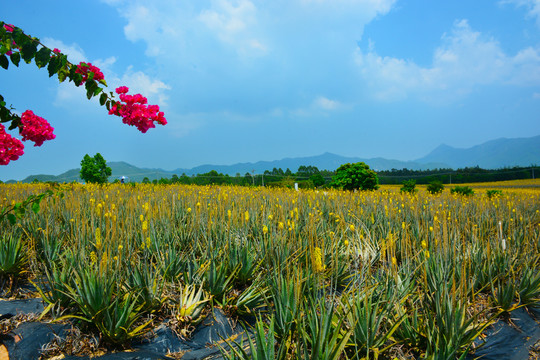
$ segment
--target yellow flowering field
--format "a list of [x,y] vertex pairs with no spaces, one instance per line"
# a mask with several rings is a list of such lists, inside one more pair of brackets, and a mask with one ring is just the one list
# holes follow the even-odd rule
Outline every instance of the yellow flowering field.
[[[7,244],[14,239],[24,245],[26,260],[22,262],[20,274],[3,272],[4,285],[32,280],[49,305],[47,316],[59,319],[77,317],[88,319],[88,331],[98,331],[108,344],[123,344],[160,324],[157,319],[166,319],[186,337],[210,307],[220,307],[234,320],[256,319],[255,334],[268,344],[264,351],[275,351],[277,358],[311,357],[340,359],[359,358],[451,358],[474,350],[473,342],[490,324],[521,306],[533,307],[540,302],[540,189],[538,180],[476,187],[474,196],[451,195],[447,188],[441,195],[429,195],[422,186],[416,194],[400,193],[399,187],[385,186],[374,192],[348,192],[332,190],[294,190],[270,188],[125,184],[101,186],[72,184],[61,187],[62,196],[45,197],[37,214],[29,211],[14,226],[2,219],[0,240]],[[48,189],[45,184],[0,185],[0,209]],[[116,323],[116,334],[102,314],[129,308],[130,319]],[[488,197],[484,190],[501,188],[503,193]],[[100,295],[100,303],[87,293],[92,286]],[[18,296],[14,287],[2,296]],[[239,350],[229,358],[243,358]]]

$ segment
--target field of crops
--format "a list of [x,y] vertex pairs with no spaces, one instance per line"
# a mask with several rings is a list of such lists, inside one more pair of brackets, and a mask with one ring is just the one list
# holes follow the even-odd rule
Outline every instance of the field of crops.
[[[263,188],[155,185],[111,185],[102,187],[76,184],[63,187],[61,195],[44,199],[38,213],[29,212],[13,226],[5,218],[0,225],[0,264],[1,298],[18,296],[17,284],[29,279],[37,285],[49,306],[45,318],[60,320],[77,319],[85,332],[100,334],[103,347],[129,346],[129,341],[164,323],[185,338],[211,307],[220,307],[232,319],[251,323],[257,350],[245,355],[239,347],[229,358],[392,359],[453,359],[465,352],[474,352],[473,342],[493,321],[506,318],[516,307],[540,305],[540,187],[504,188],[502,195],[487,197],[484,189],[477,188],[472,196],[451,195],[447,189],[441,195],[431,195],[421,188],[417,194],[401,194],[398,187],[383,187],[375,192],[301,191]],[[49,188],[44,184],[0,185],[0,209]]]

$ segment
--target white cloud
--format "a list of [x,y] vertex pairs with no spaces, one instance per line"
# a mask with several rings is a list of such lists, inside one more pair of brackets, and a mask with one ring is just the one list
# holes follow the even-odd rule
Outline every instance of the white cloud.
[[198,18],[199,20],[215,33],[220,40],[236,47],[239,53],[250,55],[260,55],[265,54],[267,50],[267,46],[263,44],[262,40],[253,37],[254,29],[257,25],[256,8],[254,4],[248,0],[226,1],[228,0],[218,0],[213,2],[213,6],[209,9],[202,10]]
[[527,10],[528,16],[536,19],[536,22],[539,27],[540,25],[540,0],[504,0],[499,2],[502,4],[513,4],[519,7],[525,7]]
[[319,108],[323,110],[335,110],[341,107],[341,105],[338,101],[332,100],[322,96],[319,97],[315,99],[313,104],[315,108]]
[[501,85],[505,84],[520,85],[540,85],[540,53],[538,49],[528,48],[521,51],[514,56],[506,55],[496,40],[471,29],[466,19],[454,23],[452,31],[442,36],[442,45],[435,49],[431,67],[421,67],[412,61],[397,58],[380,56],[372,49],[365,53],[358,49],[356,55],[356,62],[363,77],[374,92],[374,97],[381,100],[400,100],[411,96],[430,101],[451,101],[473,91],[476,87],[484,85]]
[[79,63],[87,60],[83,50],[79,45],[75,43],[71,45],[68,45],[59,40],[51,38],[45,38],[41,40],[43,44],[51,49],[57,48],[64,54],[68,56],[68,60],[72,63],[78,64]]
[[126,73],[124,73],[120,79],[116,78],[112,80],[119,85],[117,86],[126,85],[130,90],[129,94],[139,93],[147,97],[150,103],[156,103],[161,106],[165,106],[168,99],[168,97],[164,91],[172,89],[171,87],[160,80],[154,79],[141,71],[133,72],[131,68],[129,68]]
[[380,14],[384,14],[391,10],[392,6],[395,4],[396,0],[299,0],[302,4],[311,6],[316,5],[327,5],[334,9],[350,9],[354,7],[360,7],[366,12],[372,12]]

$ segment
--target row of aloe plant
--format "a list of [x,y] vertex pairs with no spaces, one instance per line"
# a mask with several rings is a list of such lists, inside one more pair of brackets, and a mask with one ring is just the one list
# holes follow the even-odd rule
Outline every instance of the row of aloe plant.
[[[40,214],[32,214],[21,222],[23,230],[7,225],[2,245],[17,242],[24,253],[19,269],[38,285],[49,305],[48,312],[59,321],[70,317],[100,333],[107,344],[125,345],[166,317],[186,329],[198,323],[213,305],[240,319],[257,319],[251,352],[240,346],[228,357],[289,358],[391,358],[401,353],[412,358],[452,359],[473,350],[473,340],[498,316],[522,306],[538,306],[540,295],[538,194],[510,194],[495,198],[464,199],[447,195],[433,196],[420,192],[412,196],[391,191],[374,193],[314,192],[297,193],[293,191],[213,187],[153,186],[129,187],[113,186],[100,188],[76,187],[55,203],[48,201]],[[500,227],[497,219],[506,219]]]

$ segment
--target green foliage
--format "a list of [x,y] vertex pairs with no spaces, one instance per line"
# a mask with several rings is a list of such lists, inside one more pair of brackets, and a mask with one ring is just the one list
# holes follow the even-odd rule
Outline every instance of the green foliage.
[[444,190],[444,186],[442,182],[437,180],[436,180],[429,182],[429,184],[427,186],[427,191],[431,194],[440,194]]
[[3,285],[5,281],[9,280],[11,286],[23,274],[27,271],[28,259],[28,249],[23,242],[21,237],[8,236],[0,238],[0,285],[1,283],[0,289],[5,291],[8,287]]
[[413,194],[417,192],[416,186],[416,182],[414,179],[410,179],[403,182],[401,189],[400,187],[400,192],[405,192],[411,194]]
[[451,194],[456,194],[466,196],[470,196],[474,194],[474,193],[473,189],[467,186],[455,186],[455,187],[451,189]]
[[94,183],[103,184],[107,182],[108,178],[112,173],[111,168],[107,166],[106,161],[100,153],[97,153],[94,157],[90,157],[87,153],[81,162],[81,166],[80,175],[81,179],[88,183]]
[[491,189],[486,191],[486,194],[488,197],[489,198],[495,197],[502,196],[502,191],[500,190]]
[[[80,85],[82,78],[81,74],[76,73],[77,65],[70,63],[67,59],[67,55],[60,53],[55,53],[50,49],[42,44],[38,38],[25,34],[20,28],[10,25],[8,26],[13,27],[13,31],[8,31],[4,27],[5,23],[0,20],[0,68],[9,69],[9,61],[18,68],[21,58],[25,63],[30,64],[34,60],[35,65],[39,68],[46,67],[50,77],[56,75],[60,83],[67,79],[74,82],[76,85]],[[97,81],[93,79],[93,75],[91,73],[85,84],[88,99],[101,94],[100,101],[100,105],[106,105],[108,110],[115,103],[112,91],[108,94],[103,93],[103,86],[107,86],[105,80]],[[8,130],[13,130],[21,125],[21,118],[17,113],[12,112],[13,108],[8,108],[2,96],[0,96],[0,123],[11,123]],[[8,52],[11,52],[8,58]]]
[[341,165],[336,171],[331,186],[345,190],[353,190],[357,189],[362,190],[374,190],[378,189],[378,178],[376,173],[368,167],[369,166],[362,162],[360,162],[351,164],[349,163]]

